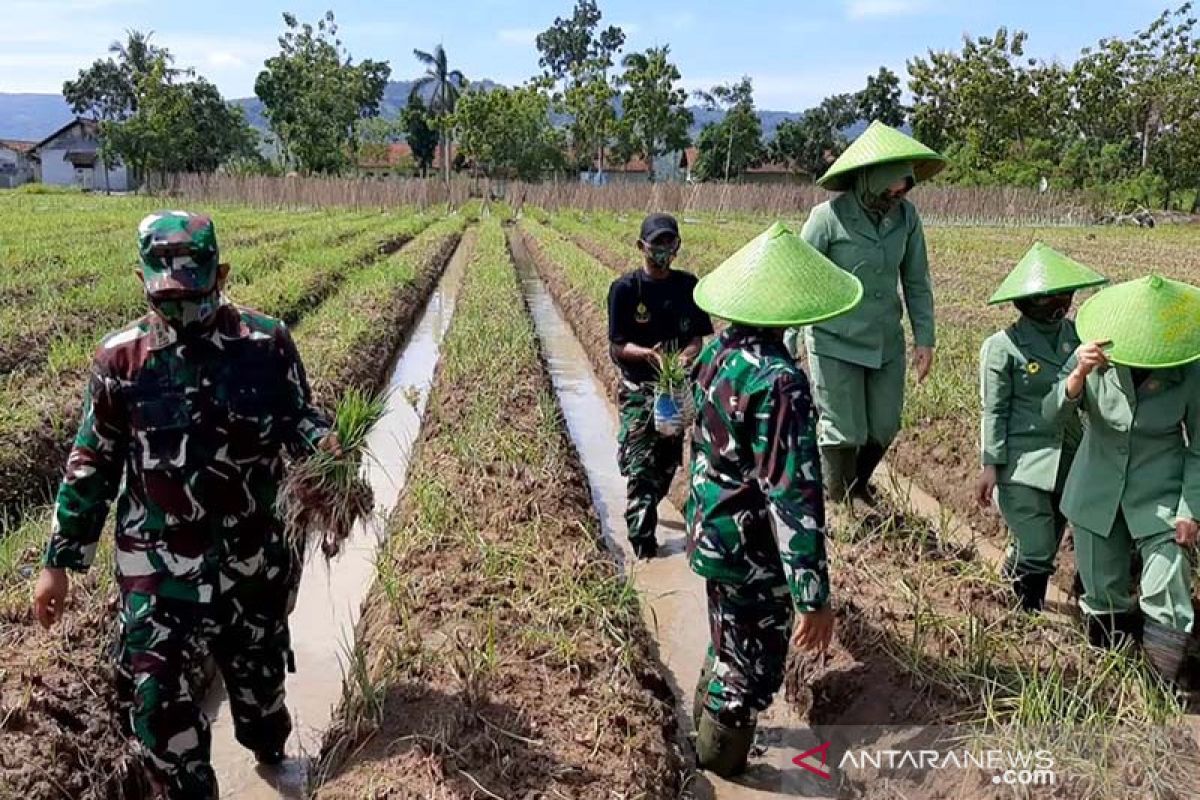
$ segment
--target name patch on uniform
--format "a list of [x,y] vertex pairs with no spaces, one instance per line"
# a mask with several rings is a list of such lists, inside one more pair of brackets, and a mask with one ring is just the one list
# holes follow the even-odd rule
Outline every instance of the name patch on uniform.
[[640,324],[644,324],[650,322],[650,314],[648,309],[645,304],[639,302],[635,310],[635,321]]

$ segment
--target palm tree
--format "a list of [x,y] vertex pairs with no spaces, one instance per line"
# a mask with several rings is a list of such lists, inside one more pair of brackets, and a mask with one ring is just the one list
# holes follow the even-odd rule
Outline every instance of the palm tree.
[[446,117],[453,112],[461,94],[469,83],[460,70],[449,70],[446,53],[442,45],[438,44],[432,53],[414,49],[414,55],[426,68],[425,74],[416,81],[410,93],[410,99],[428,94],[428,106],[441,119],[440,132],[445,178],[448,184],[450,172],[450,138],[446,123]]

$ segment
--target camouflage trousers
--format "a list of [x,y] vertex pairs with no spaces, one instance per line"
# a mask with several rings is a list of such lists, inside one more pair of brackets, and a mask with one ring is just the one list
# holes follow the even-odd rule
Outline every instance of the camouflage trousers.
[[683,456],[683,436],[666,437],[660,434],[655,427],[653,415],[653,391],[648,387],[632,388],[630,384],[623,383],[619,393],[620,421],[618,436],[618,464],[621,475],[627,479],[627,503],[625,515],[630,542],[654,540],[657,527],[657,506],[666,496]]
[[706,582],[711,641],[706,657],[705,672],[708,676],[705,706],[724,726],[743,727],[770,705],[783,680],[793,622],[793,604],[787,583],[781,579],[736,585],[710,580]]
[[201,709],[194,682],[196,660],[211,655],[224,681],[238,742],[254,751],[282,750],[291,730],[291,720],[285,705],[285,676],[291,662],[285,591],[274,590],[219,596],[210,605],[133,592],[123,597],[119,667],[132,690],[131,725],[152,774],[170,799],[207,800],[219,797],[216,779],[210,762],[211,740],[209,721]]

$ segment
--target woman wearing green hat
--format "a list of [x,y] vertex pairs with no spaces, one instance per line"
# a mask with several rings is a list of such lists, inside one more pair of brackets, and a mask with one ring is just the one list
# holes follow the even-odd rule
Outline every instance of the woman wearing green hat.
[[923,228],[916,208],[904,198],[918,180],[927,180],[944,167],[943,157],[895,129],[874,121],[817,182],[841,195],[813,209],[800,236],[838,266],[857,277],[864,286],[863,302],[851,313],[810,327],[805,338],[817,405],[820,411],[819,438],[827,491],[840,501],[851,491],[870,500],[869,480],[900,428],[905,386],[905,347],[901,316],[907,308],[915,344],[913,359],[918,381],[924,380],[932,364],[935,341],[933,299]]
[[1011,302],[1021,314],[1015,323],[985,340],[980,355],[980,386],[982,402],[981,437],[982,470],[977,483],[977,500],[982,508],[990,507],[994,496],[1012,536],[1005,571],[1024,610],[1036,611],[1042,608],[1066,521],[1059,509],[1062,490],[1082,433],[1078,418],[1068,417],[1061,427],[1043,418],[1042,401],[1054,388],[1059,371],[1080,344],[1073,322],[1066,318],[1076,289],[1103,284],[1106,278],[1037,241],[988,300],[989,304]]
[[[1085,420],[1082,442],[1065,486],[1062,510],[1074,527],[1077,564],[1085,590],[1081,605],[1088,618],[1089,637],[1095,645],[1112,645],[1120,634],[1136,639],[1140,629],[1147,658],[1166,680],[1178,679],[1194,617],[1191,594],[1191,568],[1187,551],[1196,543],[1200,490],[1200,289],[1154,275],[1103,289],[1081,307],[1076,325],[1085,343],[1067,363],[1054,390],[1044,401],[1044,414],[1062,424],[1081,412]],[[1140,619],[1132,599],[1130,568],[1134,547],[1142,560],[1139,594]]]
[[[827,648],[833,627],[824,538],[824,501],[813,408],[806,377],[783,345],[786,328],[814,323],[850,311],[861,299],[863,286],[778,222],[701,280],[693,293],[698,307],[731,324],[703,350],[694,369],[697,418],[694,426],[687,516],[689,562],[693,571],[706,579],[711,639],[693,707],[700,767],[726,777],[744,770],[759,712],[769,706],[782,681],[790,634],[796,647],[816,652]],[[801,619],[792,632],[792,620],[798,612]]]

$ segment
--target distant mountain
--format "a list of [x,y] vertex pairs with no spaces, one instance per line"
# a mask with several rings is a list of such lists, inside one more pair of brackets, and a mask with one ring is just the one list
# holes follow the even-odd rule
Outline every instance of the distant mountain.
[[45,138],[73,119],[71,110],[61,95],[49,94],[12,94],[0,93],[0,139],[9,139],[39,141]]
[[[0,93],[0,138],[35,140],[41,140],[72,119],[71,111],[61,96],[50,94],[12,94]],[[387,83],[382,103],[382,112],[385,117],[395,117],[406,106],[414,81],[397,81]],[[803,114],[795,112],[759,110],[765,139],[772,139],[780,123],[786,120],[799,120]],[[268,126],[261,101],[254,97],[232,101],[245,110],[249,121],[255,128],[266,130]],[[723,114],[698,107],[690,107],[695,120],[689,131],[694,141],[706,124],[719,122]],[[488,80],[482,80],[474,84],[489,89],[500,85]],[[856,135],[864,128],[865,124],[849,129],[848,134]],[[565,122],[566,118],[555,115],[556,125]]]

